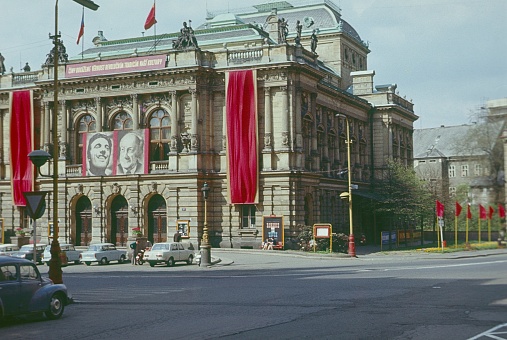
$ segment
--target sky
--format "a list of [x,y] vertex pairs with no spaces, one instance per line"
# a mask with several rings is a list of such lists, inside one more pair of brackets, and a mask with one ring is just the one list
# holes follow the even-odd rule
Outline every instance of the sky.
[[[354,27],[364,41],[369,43],[368,69],[375,71],[374,85],[397,84],[399,95],[413,101],[415,113],[420,117],[414,124],[415,129],[466,124],[473,122],[488,100],[507,98],[507,0],[330,0],[341,8],[342,18]],[[27,61],[33,70],[40,69],[52,47],[49,35],[55,32],[55,0],[26,0],[10,1],[2,0],[0,27],[0,53],[4,56],[7,72],[12,67],[15,72],[19,72]],[[100,29],[108,40],[113,40],[154,34],[154,27],[144,33],[144,24],[154,0],[93,0],[100,6],[96,12],[85,8],[85,26],[84,49],[93,47],[92,40]],[[156,0],[157,34],[178,32],[184,21],[191,20],[194,28],[204,23],[207,12],[248,7],[252,5],[275,1],[263,0]],[[81,22],[82,6],[70,0],[58,0],[58,27],[69,56],[77,56],[81,51],[81,44],[77,45],[76,41]]]

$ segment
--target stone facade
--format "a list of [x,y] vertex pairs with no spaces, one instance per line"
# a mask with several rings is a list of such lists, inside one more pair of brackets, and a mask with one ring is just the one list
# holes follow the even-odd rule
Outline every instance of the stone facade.
[[[374,71],[367,71],[368,47],[351,26],[342,19],[338,8],[328,1],[314,1],[302,6],[264,10],[259,6],[256,13],[238,13],[234,16],[216,15],[194,31],[200,48],[175,49],[170,46],[177,34],[160,35],[156,51],[146,43],[156,41],[152,36],[113,42],[96,39],[96,46],[59,67],[59,105],[56,113],[53,104],[54,93],[53,70],[50,64],[33,73],[33,79],[21,83],[17,74],[2,75],[0,82],[0,181],[1,214],[7,227],[26,224],[26,213],[23,208],[11,206],[9,147],[8,129],[10,120],[9,93],[19,89],[31,89],[35,94],[35,145],[52,153],[55,149],[51,137],[51,116],[58,113],[59,148],[57,152],[59,165],[58,215],[61,241],[82,245],[100,242],[111,242],[124,246],[133,229],[138,226],[151,242],[170,240],[180,221],[189,221],[188,242],[199,245],[205,213],[201,188],[205,182],[211,187],[206,212],[212,247],[259,247],[262,241],[262,216],[283,216],[285,240],[296,237],[302,226],[317,223],[331,223],[335,232],[348,230],[347,203],[340,200],[339,194],[348,190],[343,170],[347,168],[346,120],[335,115],[347,116],[351,132],[351,164],[353,182],[359,184],[358,194],[369,191],[371,179],[380,175],[388,159],[398,159],[410,165],[412,161],[412,124],[417,119],[411,103],[395,93],[396,85],[373,87]],[[226,98],[226,72],[237,69],[253,69],[256,73],[259,156],[259,203],[252,205],[230,205],[227,197]],[[147,174],[106,176],[83,176],[82,132],[149,129],[149,169]],[[133,63],[152,55],[163,56],[164,67],[125,72],[101,72],[79,77],[69,76],[69,69],[129,58]],[[280,43],[273,37],[281,17],[305,22],[300,45],[293,44],[295,33],[290,27],[286,42]],[[374,219],[358,200],[354,208],[356,229],[372,236],[377,233]],[[37,190],[52,191],[52,179],[39,177],[36,182]],[[310,51],[312,29],[320,28],[316,54]],[[46,225],[52,217],[50,208],[38,224]],[[48,174],[53,167],[47,165],[40,170]],[[47,233],[44,228],[38,237],[47,240]],[[51,206],[53,195],[49,194],[47,206]],[[263,28],[254,22],[267,22]]]

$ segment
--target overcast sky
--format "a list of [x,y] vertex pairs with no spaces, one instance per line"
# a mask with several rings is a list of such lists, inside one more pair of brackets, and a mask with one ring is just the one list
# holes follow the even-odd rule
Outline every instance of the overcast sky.
[[[354,27],[364,41],[369,42],[368,69],[376,71],[375,85],[396,83],[400,95],[413,100],[415,112],[420,118],[415,123],[415,128],[423,128],[471,123],[473,113],[477,113],[487,100],[507,98],[507,0],[333,0],[342,10],[342,18]],[[54,33],[55,0],[1,0],[0,52],[5,58],[7,71],[12,67],[16,73],[28,62],[33,70],[39,69],[52,47],[49,35]],[[141,36],[144,30],[143,26],[154,0],[94,0],[100,7],[97,12],[85,9],[85,49],[94,45],[90,42],[100,29],[109,40]],[[191,20],[195,28],[204,22],[207,8],[210,12],[250,6],[271,1],[251,0],[157,0],[157,34],[178,32],[183,21]],[[82,7],[71,0],[59,0],[59,28],[69,56],[76,56],[81,50],[81,45],[75,44],[81,21]],[[153,35],[153,27],[145,34]]]

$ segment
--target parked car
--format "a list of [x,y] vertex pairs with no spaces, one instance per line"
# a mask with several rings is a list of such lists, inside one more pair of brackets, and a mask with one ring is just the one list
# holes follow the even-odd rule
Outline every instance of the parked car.
[[164,263],[168,266],[173,266],[177,262],[187,262],[187,264],[192,264],[194,256],[194,251],[189,249],[185,249],[182,243],[178,242],[163,242],[159,243],[155,243],[150,250],[144,253],[144,261],[149,263],[152,268],[155,264]]
[[36,265],[28,260],[21,259],[8,256],[0,256],[0,318],[24,314],[44,312],[47,318],[52,319],[57,319],[61,317],[64,311],[64,308],[69,302],[66,285],[62,284],[54,284],[50,279],[42,277]]
[[0,244],[0,255],[10,255],[11,252],[20,250],[19,249],[19,247],[15,244]]
[[120,250],[116,248],[116,246],[111,243],[100,243],[98,244],[90,245],[87,250],[80,254],[80,261],[85,263],[87,265],[91,265],[92,262],[97,262],[103,265],[107,264],[111,261],[118,261],[119,264],[124,263],[127,257],[126,250]]
[[[80,262],[80,257],[81,252],[75,249],[74,245],[66,243],[62,243],[64,244],[60,244],[60,246],[61,252],[65,253],[66,259],[66,264],[70,263],[79,264]],[[43,253],[42,258],[42,262],[49,266],[49,262],[51,259],[51,255],[50,251],[51,249],[51,245],[47,245]]]
[[[11,252],[9,255],[13,257],[25,259],[33,261],[34,248],[33,244],[26,244],[28,245],[24,245],[17,251]],[[48,245],[44,244],[38,244],[35,246],[36,248],[36,258],[35,262],[39,263],[37,264],[42,264],[42,255],[46,246]]]

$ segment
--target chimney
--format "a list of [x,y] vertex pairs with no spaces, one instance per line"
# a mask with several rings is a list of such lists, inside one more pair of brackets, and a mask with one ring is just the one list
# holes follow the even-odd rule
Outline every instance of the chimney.
[[353,95],[358,95],[373,94],[373,78],[376,72],[372,70],[367,70],[365,71],[359,71],[351,72],[350,74],[352,78],[353,88]]

